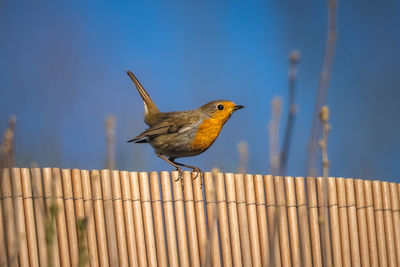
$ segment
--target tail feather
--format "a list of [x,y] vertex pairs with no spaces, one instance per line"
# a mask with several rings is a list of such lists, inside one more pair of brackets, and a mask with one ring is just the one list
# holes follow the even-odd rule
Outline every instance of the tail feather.
[[146,115],[151,114],[155,114],[160,112],[155,104],[147,92],[136,77],[134,75],[131,71],[128,70],[127,73],[130,78],[134,84],[142,98],[144,102]]

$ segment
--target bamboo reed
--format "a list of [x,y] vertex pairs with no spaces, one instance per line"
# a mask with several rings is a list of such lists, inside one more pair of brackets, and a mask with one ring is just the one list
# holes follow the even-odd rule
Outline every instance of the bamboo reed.
[[139,172],[140,195],[142,206],[143,222],[145,234],[148,260],[148,266],[157,266],[156,248],[153,223],[152,214],[151,199],[147,172]]
[[321,242],[323,259],[325,266],[332,266],[333,262],[332,261],[332,253],[330,236],[329,217],[329,213],[327,205],[328,203],[328,195],[327,180],[324,176],[316,178],[317,184],[317,192],[319,212],[319,220],[321,232]]
[[31,179],[34,208],[36,214],[35,218],[37,241],[38,242],[39,262],[40,266],[48,266],[48,253],[46,243],[46,239],[45,224],[44,219],[46,212],[44,202],[43,184],[42,183],[41,170],[38,168],[32,168],[31,171]]
[[[192,180],[192,172],[185,171],[183,175],[183,188],[185,208],[185,214],[187,226],[187,232],[189,248],[190,256],[190,266],[200,266],[200,260],[198,242],[196,224],[195,212],[193,195]],[[200,176],[202,174],[197,174]],[[200,177],[197,178],[201,179]]]
[[284,182],[285,182],[286,200],[288,219],[288,226],[290,238],[290,242],[292,261],[292,266],[296,266],[300,267],[302,265],[301,252],[298,224],[296,198],[294,181],[293,177],[285,177]]
[[[266,205],[265,198],[263,183],[264,183],[262,175],[254,175],[254,185],[256,201],[257,216],[258,226],[258,231],[260,246],[261,258],[261,262],[262,266],[267,266],[270,260],[269,249],[270,244],[269,243],[268,231],[267,222]],[[228,187],[227,190],[228,193]]]
[[154,218],[154,226],[156,242],[157,258],[158,266],[168,266],[167,258],[167,254],[165,244],[165,240],[164,236],[165,236],[163,224],[162,207],[159,184],[159,178],[157,172],[150,172],[150,187],[152,203],[152,210]]
[[[193,180],[193,190],[195,206],[196,220],[198,239],[199,252],[200,258],[200,262],[201,266],[205,266],[206,254],[207,238],[207,234],[205,214],[205,209],[203,196],[202,185],[202,179],[197,179],[197,178]],[[240,254],[240,249],[239,252]]]
[[252,262],[250,245],[250,241],[248,224],[246,204],[245,189],[243,177],[243,174],[235,174],[234,178],[236,189],[237,210],[239,223],[240,239],[241,247],[242,251],[241,254],[244,266],[251,266]]
[[345,178],[336,178],[337,195],[338,203],[339,221],[340,229],[341,245],[342,259],[342,263],[344,267],[351,267],[351,252],[350,245],[349,230],[348,221],[347,208],[346,193]]
[[312,266],[312,253],[311,248],[310,233],[308,217],[308,209],[307,205],[308,205],[306,197],[305,186],[305,181],[303,177],[296,177],[295,180],[296,196],[298,215],[299,224],[300,232],[300,245],[302,256],[302,266]]
[[382,198],[382,206],[383,210],[384,222],[386,240],[386,244],[388,260],[388,266],[392,267],[397,266],[396,257],[395,243],[394,236],[392,214],[392,209],[391,205],[390,194],[389,183],[387,182],[381,182]]
[[[87,237],[90,265],[95,267],[99,266],[99,260],[103,260],[105,263],[104,254],[99,259],[97,240],[100,242],[105,239],[104,234],[106,233],[102,233],[102,229],[96,229],[95,215],[94,210],[94,202],[92,198],[92,192],[91,181],[89,171],[85,170],[80,171],[81,180],[82,194],[84,209],[85,217],[87,220]],[[76,187],[74,183],[74,188],[77,188],[75,195],[78,202],[79,200],[79,171],[77,170],[73,176],[76,185]],[[102,244],[99,244],[99,253],[103,252],[104,248]],[[98,234],[96,236],[96,230]],[[108,258],[107,261],[108,264]]]
[[128,250],[128,254],[129,262],[130,266],[138,266],[138,259],[136,247],[135,233],[135,229],[133,216],[132,203],[132,198],[130,185],[129,178],[129,173],[126,171],[121,171],[120,175],[121,179],[122,198],[123,202],[126,233],[127,242]]
[[65,208],[63,198],[63,194],[61,176],[60,169],[56,168],[52,168],[52,173],[54,182],[55,196],[55,203],[57,206],[58,211],[56,217],[58,237],[59,247],[61,261],[61,266],[71,266],[70,254],[69,251],[68,234],[66,218],[65,213]]
[[187,239],[186,232],[185,219],[183,199],[182,192],[182,186],[181,181],[177,178],[179,178],[179,172],[173,171],[171,176],[172,180],[173,194],[175,214],[175,218],[177,235],[178,246],[179,252],[180,266],[189,266],[189,256]]
[[142,210],[139,184],[138,173],[136,172],[130,172],[129,174],[132,198],[132,206],[133,210],[134,222],[136,241],[138,261],[139,267],[143,267],[147,266],[147,261],[146,242],[144,230]]
[[111,173],[112,196],[112,200],[114,212],[115,227],[117,240],[119,266],[129,266],[129,262],[128,257],[126,236],[124,220],[122,199],[121,186],[119,171],[113,170]]
[[215,175],[214,174],[214,178],[216,193],[217,208],[218,216],[219,228],[222,257],[223,266],[232,267],[232,258],[230,242],[229,229],[228,221],[227,206],[225,192],[225,187],[224,178],[222,173],[219,173]]
[[[0,266],[8,266],[6,242],[6,238],[4,230],[5,230],[5,226],[3,220],[3,218],[5,218],[3,211],[3,203],[2,192],[0,192],[0,200],[1,198],[0,207]],[[0,174],[0,177],[2,177],[2,174]]]
[[281,255],[282,266],[291,266],[291,255],[289,237],[287,217],[286,202],[283,177],[279,176],[275,176],[274,180],[276,203],[278,210],[277,214],[278,218],[278,230],[280,243]]
[[46,201],[46,213],[47,217],[46,224],[46,244],[48,252],[48,261],[49,265],[57,267],[61,266],[62,259],[60,253],[58,237],[58,232],[56,220],[56,217],[59,210],[58,206],[55,200],[56,193],[55,192],[55,179],[52,178],[52,172],[51,168],[42,168],[43,181],[44,197]]
[[163,171],[160,176],[161,183],[163,204],[164,212],[165,226],[167,246],[168,254],[169,266],[174,267],[179,265],[179,260],[177,246],[176,234],[174,217],[173,202],[171,188],[170,177],[169,172]]
[[[73,197],[75,212],[76,216],[74,224],[78,225],[77,229],[78,245],[78,266],[85,266],[89,265],[89,254],[87,237],[88,233],[88,222],[87,217],[85,217],[84,205],[82,191],[82,183],[80,174],[80,170],[74,168],[71,172],[71,177],[73,192]],[[98,267],[98,261],[94,261],[93,265]]]
[[204,180],[205,194],[207,206],[206,207],[207,211],[207,215],[209,235],[207,246],[206,266],[210,266],[217,267],[221,266],[221,261],[219,241],[218,232],[218,217],[215,192],[215,187],[212,174],[207,172],[202,175],[204,175]]
[[0,170],[2,173],[1,177],[2,203],[4,208],[3,213],[4,211],[4,218],[7,218],[7,220],[4,220],[4,225],[6,240],[6,249],[8,261],[9,266],[18,266],[18,249],[16,225],[15,213],[13,199],[13,195],[11,181],[10,169],[6,168]]
[[19,263],[22,266],[29,266],[28,248],[26,232],[25,223],[24,208],[22,192],[20,168],[11,168],[11,174],[12,190],[14,198],[14,206],[16,218],[17,234],[18,253]]
[[335,178],[329,177],[327,181],[328,183],[328,204],[330,217],[332,248],[333,260],[334,266],[342,266],[342,259],[340,237],[340,229],[338,209],[337,193],[336,182]]
[[346,189],[346,196],[349,227],[350,244],[351,252],[352,266],[361,266],[361,261],[360,257],[359,244],[358,232],[357,225],[356,204],[355,200],[354,185],[353,179],[348,178],[345,179]]
[[272,175],[265,175],[264,178],[264,185],[266,198],[266,202],[268,222],[269,242],[270,246],[269,251],[270,258],[267,266],[281,266],[281,259],[279,238],[278,227],[279,229],[278,220],[278,214],[276,206],[275,194],[274,179]]
[[[104,214],[103,198],[102,193],[101,187],[100,172],[97,170],[92,170],[90,174],[90,179],[92,190],[92,196],[94,215],[94,219],[96,231],[96,236],[98,247],[98,251],[100,266],[109,266],[110,262],[109,261],[109,253],[108,249],[106,228]],[[84,183],[82,183],[82,184],[84,188]],[[90,238],[89,240],[89,246],[90,244]],[[85,192],[84,195],[85,198]]]
[[60,197],[64,199],[64,203],[65,211],[66,216],[65,217],[67,225],[68,238],[69,250],[70,254],[71,266],[78,266],[79,261],[78,240],[77,232],[76,227],[75,211],[73,199],[72,182],[71,177],[71,173],[69,169],[62,169],[61,172],[61,176],[63,191]]
[[238,220],[236,195],[235,190],[235,182],[234,177],[232,173],[225,174],[226,196],[227,205],[229,221],[230,236],[232,253],[232,262],[234,267],[238,267],[242,266],[241,248],[240,243],[240,236]]
[[309,212],[310,232],[312,252],[313,262],[313,266],[322,267],[322,255],[320,239],[319,221],[318,212],[318,206],[316,188],[315,178],[307,177],[306,179],[306,183],[308,195]]
[[110,170],[108,169],[104,169],[100,171],[101,177],[102,198],[104,211],[105,222],[108,248],[110,265],[113,266],[117,266],[119,261],[118,260],[118,250],[115,225],[114,216],[111,181]]
[[398,264],[400,263],[400,211],[399,207],[400,205],[399,198],[396,186],[397,186],[396,183],[390,183],[390,192],[392,209],[393,227],[395,244],[396,252],[396,256]]
[[372,181],[373,197],[374,208],[375,220],[376,231],[378,250],[379,262],[379,266],[388,266],[387,257],[386,241],[385,235],[384,224],[383,213],[382,208],[383,208],[382,204],[381,185],[380,181]]
[[371,266],[374,267],[379,266],[378,250],[376,234],[374,209],[373,196],[372,184],[370,180],[365,180],[364,183],[364,191],[365,197],[366,213],[368,233],[368,242],[370,261]]
[[361,265],[366,267],[370,266],[369,253],[368,243],[367,224],[366,217],[365,202],[363,186],[363,180],[359,179],[354,180],[355,190],[356,203],[357,219],[357,223],[360,248]]
[[31,180],[30,176],[29,169],[25,168],[21,168],[21,184],[22,188],[24,209],[26,230],[28,245],[29,256],[29,260],[30,266],[39,266],[38,252],[37,243],[35,223],[34,214],[34,210],[33,205]]

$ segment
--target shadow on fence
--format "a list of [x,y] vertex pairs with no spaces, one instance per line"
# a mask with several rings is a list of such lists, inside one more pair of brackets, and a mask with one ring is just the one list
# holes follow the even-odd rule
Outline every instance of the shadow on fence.
[[[102,170],[73,170],[53,168],[13,168],[2,170],[1,182],[0,255],[1,266],[87,266],[160,266],[381,266],[397,266],[400,262],[400,215],[399,206],[400,184],[356,179],[328,178],[325,184],[323,178],[282,177],[242,174],[205,173],[203,188],[199,179],[192,179],[192,173],[184,172],[183,183],[177,180],[177,172],[152,173]],[[325,223],[329,225],[327,256],[322,253],[322,230]],[[324,208],[328,209],[328,218],[320,217]],[[328,203],[326,208],[320,203]]]

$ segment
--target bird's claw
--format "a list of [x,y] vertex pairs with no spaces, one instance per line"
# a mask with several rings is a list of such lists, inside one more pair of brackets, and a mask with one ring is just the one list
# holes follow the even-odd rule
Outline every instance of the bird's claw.
[[193,170],[193,172],[197,173],[195,175],[192,179],[193,180],[194,180],[200,176],[200,189],[202,189],[203,183],[203,177],[202,173],[203,174],[202,170],[197,167],[196,166]]
[[180,180],[181,180],[182,183],[183,181],[183,172],[181,168],[180,167],[176,167],[176,171],[178,171],[178,176],[175,180],[176,182]]

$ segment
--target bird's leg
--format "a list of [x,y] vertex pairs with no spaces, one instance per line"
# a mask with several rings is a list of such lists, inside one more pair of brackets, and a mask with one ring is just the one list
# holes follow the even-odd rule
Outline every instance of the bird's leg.
[[201,186],[202,188],[203,180],[201,176],[202,172],[201,169],[195,166],[193,166],[185,164],[180,163],[173,161],[175,164],[181,166],[192,169],[194,173],[195,171],[196,173],[195,177],[192,178],[193,180],[197,178],[199,175],[200,173],[201,182]]
[[174,158],[169,158],[169,159],[164,156],[160,154],[155,154],[159,157],[168,163],[175,167],[179,174],[178,178],[174,181],[182,180],[180,181],[183,182],[183,174],[182,169],[177,165],[180,165],[174,162]]

